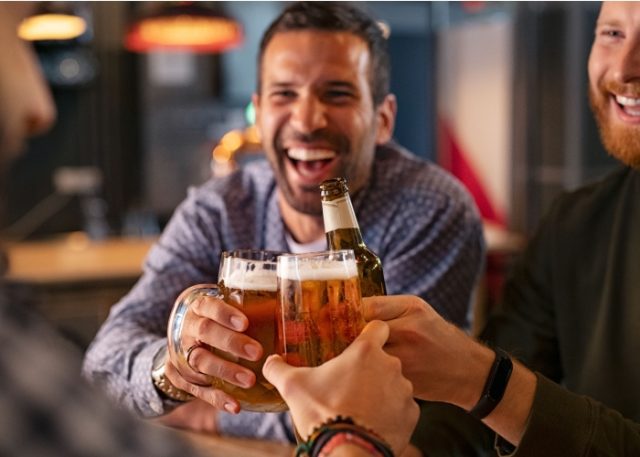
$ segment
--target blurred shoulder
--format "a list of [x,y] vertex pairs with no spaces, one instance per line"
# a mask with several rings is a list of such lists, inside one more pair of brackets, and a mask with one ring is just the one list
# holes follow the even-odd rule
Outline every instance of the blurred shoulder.
[[611,172],[600,179],[574,190],[561,193],[554,201],[547,215],[547,219],[563,220],[565,224],[571,225],[580,224],[601,219],[609,213],[616,211],[619,205],[628,202],[633,205],[640,193],[640,172],[629,167],[621,167]]
[[373,174],[372,187],[376,193],[380,192],[394,195],[404,200],[408,199],[418,204],[437,201],[447,205],[454,205],[469,208],[472,212],[476,213],[475,204],[471,196],[464,186],[451,174],[431,161],[418,157],[407,150],[396,144],[389,144],[377,148]]
[[271,168],[265,159],[256,159],[226,176],[211,178],[201,185],[189,188],[189,198],[203,203],[210,202],[224,202],[229,205],[244,204],[249,200],[265,200],[275,186],[275,182]]

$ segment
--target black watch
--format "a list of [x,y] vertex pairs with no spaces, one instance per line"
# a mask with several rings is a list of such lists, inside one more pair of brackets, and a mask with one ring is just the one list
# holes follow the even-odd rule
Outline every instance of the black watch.
[[504,396],[513,368],[513,364],[511,358],[508,353],[500,349],[495,349],[496,356],[485,384],[480,399],[476,405],[470,410],[470,414],[478,419],[482,419],[491,413]]

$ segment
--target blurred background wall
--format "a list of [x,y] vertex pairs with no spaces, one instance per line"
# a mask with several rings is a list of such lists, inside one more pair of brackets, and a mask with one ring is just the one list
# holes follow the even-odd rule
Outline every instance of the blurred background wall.
[[[257,44],[266,26],[282,10],[285,2],[203,2],[240,22],[245,35],[241,46],[219,54],[171,53],[132,53],[122,45],[129,24],[142,14],[162,5],[155,2],[66,2],[88,21],[89,29],[82,37],[68,42],[35,45],[59,108],[59,121],[51,132],[30,142],[28,152],[13,167],[9,178],[4,234],[12,239],[34,239],[82,229],[97,238],[111,235],[156,233],[167,221],[176,205],[185,197],[188,186],[204,182],[211,174],[211,152],[226,132],[247,127],[247,106],[255,87]],[[361,2],[357,3],[390,26],[389,46],[392,60],[392,88],[400,103],[395,138],[416,154],[446,166],[470,187],[486,219],[527,236],[557,193],[603,175],[616,164],[603,153],[587,103],[586,63],[599,4],[588,2]]]

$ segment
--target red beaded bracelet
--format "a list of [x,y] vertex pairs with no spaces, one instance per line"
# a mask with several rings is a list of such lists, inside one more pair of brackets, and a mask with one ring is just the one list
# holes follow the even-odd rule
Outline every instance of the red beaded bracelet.
[[[328,455],[331,450],[347,441],[368,451],[373,457],[393,457],[393,452],[389,444],[387,443],[372,430],[367,429],[356,424],[351,417],[347,417],[338,416],[328,420],[319,426],[315,428],[307,440],[299,443],[295,451],[295,457],[316,457]],[[328,451],[326,448],[334,438],[340,434],[340,443],[332,444]],[[344,435],[349,435],[352,437],[348,438]]]
[[326,443],[319,453],[317,457],[329,457],[332,452],[339,446],[347,443],[355,445],[368,452],[371,456],[382,457],[382,455],[371,442],[367,441],[361,437],[345,430],[344,432],[339,432],[332,436],[330,440]]

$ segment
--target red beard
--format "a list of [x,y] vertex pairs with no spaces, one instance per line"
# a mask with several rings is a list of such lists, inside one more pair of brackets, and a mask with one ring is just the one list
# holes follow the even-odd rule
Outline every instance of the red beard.
[[608,82],[597,88],[590,87],[589,94],[590,105],[595,116],[598,126],[602,143],[609,154],[629,166],[640,169],[640,126],[623,125],[611,120],[610,94],[624,94],[628,96],[640,97],[640,95],[631,95],[634,94],[640,94],[640,87],[634,85],[629,91],[629,85],[623,85],[612,82]]

